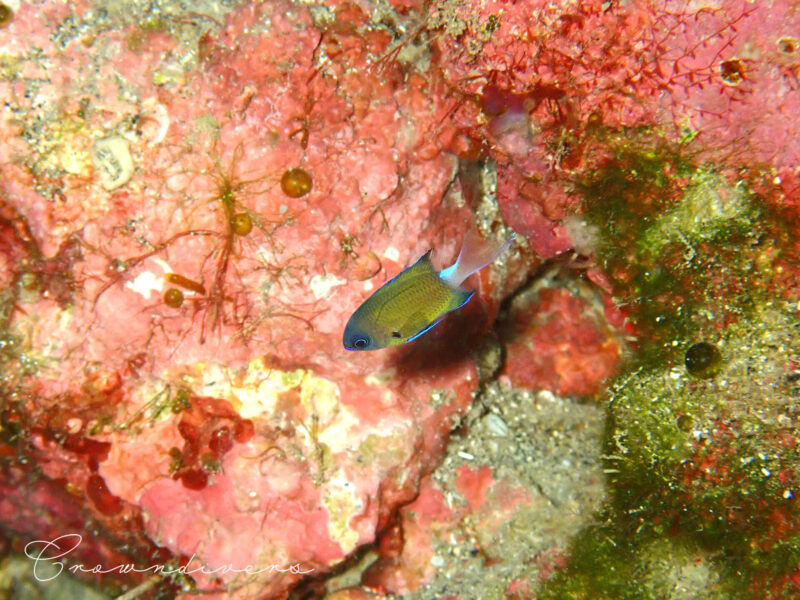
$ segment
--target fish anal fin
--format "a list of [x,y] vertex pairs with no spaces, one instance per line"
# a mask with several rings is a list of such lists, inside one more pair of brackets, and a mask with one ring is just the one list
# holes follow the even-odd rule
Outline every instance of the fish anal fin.
[[[397,329],[403,335],[407,335],[411,334],[412,337],[416,337],[428,329],[432,326],[430,320],[431,316],[430,311],[418,310],[407,317]],[[436,319],[440,319],[442,315],[434,315]]]
[[411,342],[425,333],[431,329],[439,323],[442,319],[442,316],[440,318],[431,323],[424,328],[420,331],[406,340],[405,343]]
[[450,312],[464,306],[471,298],[475,292],[471,290],[458,289],[452,290],[453,294],[450,302],[445,312]]

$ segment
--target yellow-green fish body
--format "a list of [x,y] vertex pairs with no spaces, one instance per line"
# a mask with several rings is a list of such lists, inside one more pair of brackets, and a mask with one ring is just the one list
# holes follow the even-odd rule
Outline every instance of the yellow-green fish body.
[[440,321],[444,315],[464,305],[475,292],[459,288],[460,283],[471,274],[496,259],[507,247],[511,239],[498,246],[491,247],[484,244],[476,249],[474,239],[468,236],[455,264],[440,272],[436,271],[430,261],[431,250],[377,290],[353,313],[346,326],[343,336],[343,346],[349,350],[374,350],[397,345],[411,341],[428,331]]

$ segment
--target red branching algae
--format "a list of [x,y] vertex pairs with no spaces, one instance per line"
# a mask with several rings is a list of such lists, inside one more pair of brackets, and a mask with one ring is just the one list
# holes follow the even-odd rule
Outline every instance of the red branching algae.
[[241,418],[226,401],[211,397],[189,396],[186,402],[188,406],[180,412],[177,428],[180,435],[184,440],[184,446],[182,451],[175,448],[170,449],[171,462],[171,471],[173,479],[180,480],[187,489],[198,490],[208,486],[208,475],[217,472],[221,469],[221,461],[236,443],[246,443],[254,436],[254,427],[252,421]]
[[112,516],[120,513],[123,508],[122,500],[110,492],[103,478],[99,474],[95,473],[90,475],[87,481],[86,492],[89,497],[97,509],[105,515]]
[[208,483],[208,474],[203,470],[199,468],[192,468],[181,471],[178,477],[183,485],[188,489],[196,491],[204,489]]

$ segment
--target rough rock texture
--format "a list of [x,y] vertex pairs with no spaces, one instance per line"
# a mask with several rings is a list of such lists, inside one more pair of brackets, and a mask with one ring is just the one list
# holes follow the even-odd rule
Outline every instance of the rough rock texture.
[[[650,128],[685,146],[684,152],[724,168],[759,168],[795,182],[800,146],[798,115],[798,16],[791,4],[780,0],[756,5],[740,1],[686,5],[672,2],[636,2],[610,6],[600,0],[551,3],[533,0],[519,3],[487,2],[476,12],[469,3],[440,2],[432,13],[437,63],[444,78],[463,95],[462,120],[466,135],[481,141],[486,151],[498,161],[498,200],[506,223],[525,235],[538,255],[548,257],[571,247],[575,241],[565,229],[563,219],[584,204],[571,183],[615,156],[607,134]],[[480,126],[469,130],[470,115],[480,109]]]
[[425,480],[417,498],[401,510],[398,526],[383,537],[375,560],[361,579],[369,588],[399,594],[408,599],[526,597],[566,562],[570,539],[586,524],[605,496],[600,456],[604,412],[595,404],[582,404],[542,391],[535,395],[526,390],[511,390],[504,384],[492,383],[461,421],[458,434],[451,439],[446,457],[434,474]]

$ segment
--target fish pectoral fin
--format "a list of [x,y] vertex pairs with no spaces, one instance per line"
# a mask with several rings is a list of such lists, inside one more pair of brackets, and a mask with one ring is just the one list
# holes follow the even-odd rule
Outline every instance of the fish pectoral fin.
[[435,315],[436,318],[431,323],[431,319],[430,311],[424,310],[417,310],[406,318],[393,332],[393,336],[395,331],[401,334],[401,338],[408,338],[403,341],[407,342],[420,336],[431,328],[441,320],[441,315]]
[[431,323],[431,316],[434,316],[436,319],[441,318],[441,315],[431,315],[429,310],[418,309],[407,317],[393,331],[400,332],[402,337],[416,336],[422,331],[428,329]]

